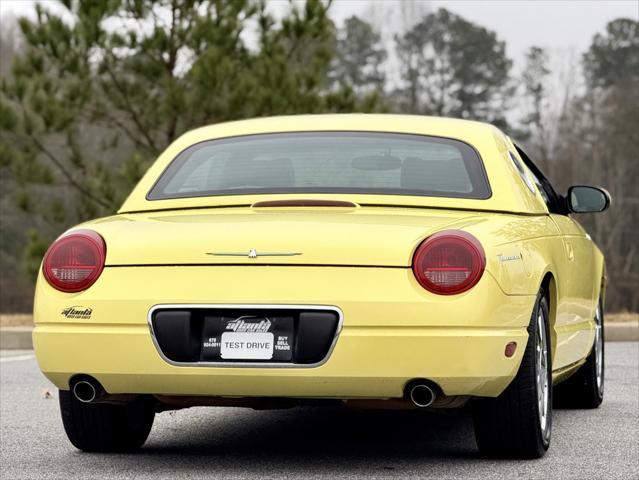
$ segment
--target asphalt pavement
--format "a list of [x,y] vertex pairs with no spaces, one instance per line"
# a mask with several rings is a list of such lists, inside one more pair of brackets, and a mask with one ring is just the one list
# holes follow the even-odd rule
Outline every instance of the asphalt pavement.
[[142,450],[134,454],[87,454],[77,451],[67,440],[60,422],[56,390],[41,374],[31,351],[0,351],[0,479],[103,478],[107,479],[266,478],[480,478],[484,480],[510,478],[639,479],[639,342],[607,343],[605,401],[598,410],[554,410],[552,447],[543,459],[532,461],[482,460],[478,455],[472,433],[472,423],[465,413],[438,415],[419,412],[385,412],[308,408],[261,412],[247,409],[196,408],[158,414],[149,439]]

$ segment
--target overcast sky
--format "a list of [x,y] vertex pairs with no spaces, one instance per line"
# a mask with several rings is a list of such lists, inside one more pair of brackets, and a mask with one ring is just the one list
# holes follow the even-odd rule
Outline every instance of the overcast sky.
[[[498,36],[508,44],[508,54],[521,65],[523,53],[531,44],[563,51],[571,51],[578,54],[586,50],[594,33],[603,31],[607,22],[617,17],[627,17],[639,20],[639,0],[561,1],[522,0],[518,1],[440,0],[413,0],[419,9],[431,11],[444,7],[472,21],[497,32]],[[375,16],[379,27],[385,28],[385,17],[401,10],[401,4],[408,0],[334,0],[332,11],[333,18],[339,24],[347,17],[354,14],[362,16],[370,20]],[[34,0],[0,0],[0,14],[29,15],[33,13]],[[287,8],[288,0],[270,0],[275,11],[281,11]],[[43,4],[54,0],[42,0]]]
[[[375,25],[381,32],[387,46],[392,48],[393,37],[402,18],[407,16],[415,23],[422,14],[445,8],[473,22],[496,32],[499,39],[506,42],[508,56],[515,61],[514,75],[522,71],[525,64],[525,53],[531,45],[544,47],[549,50],[551,75],[546,81],[557,105],[561,104],[562,98],[568,94],[567,85],[572,85],[577,90],[583,87],[577,71],[582,55],[589,47],[593,37],[596,33],[605,31],[606,24],[613,19],[624,17],[639,20],[639,0],[563,0],[357,0],[333,0],[332,15],[338,25],[351,15],[358,15]],[[399,79],[392,52],[385,70],[390,84],[396,84]],[[289,3],[285,0],[273,0],[274,9],[284,11]],[[403,22],[411,21],[404,18]]]
[[[528,47],[532,45],[581,52],[587,49],[594,34],[603,31],[607,22],[615,18],[626,17],[639,20],[639,0],[567,1],[552,1],[528,0],[512,1],[424,0],[422,4],[431,11],[443,7],[452,11],[473,22],[495,31],[500,38],[506,41],[509,55],[519,61]],[[336,0],[333,7],[334,18],[338,22],[353,14],[366,14],[369,10],[368,4],[372,4],[381,10],[382,4],[398,10],[403,0]]]

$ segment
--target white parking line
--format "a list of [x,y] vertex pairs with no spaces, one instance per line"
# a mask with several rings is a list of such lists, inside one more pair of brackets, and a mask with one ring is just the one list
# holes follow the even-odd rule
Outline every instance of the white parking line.
[[0,363],[29,360],[34,358],[36,357],[32,354],[28,355],[25,355],[7,356],[0,357]]

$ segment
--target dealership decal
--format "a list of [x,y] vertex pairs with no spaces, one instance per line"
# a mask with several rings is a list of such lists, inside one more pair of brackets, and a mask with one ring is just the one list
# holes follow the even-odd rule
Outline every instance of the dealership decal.
[[71,306],[73,307],[68,307],[62,310],[61,314],[67,318],[72,319],[90,319],[92,314],[92,309],[87,307],[75,306]]
[[255,333],[264,332],[268,332],[271,326],[271,322],[269,319],[265,318],[258,322],[248,322],[244,319],[258,319],[255,317],[240,317],[227,323],[226,328],[227,330],[231,330],[235,332],[250,332]]
[[290,351],[291,347],[288,342],[288,336],[278,336],[277,341],[274,347],[276,349],[274,350],[285,351]]
[[203,343],[203,347],[206,348],[219,348],[222,344],[218,341],[217,337],[210,337],[205,341]]

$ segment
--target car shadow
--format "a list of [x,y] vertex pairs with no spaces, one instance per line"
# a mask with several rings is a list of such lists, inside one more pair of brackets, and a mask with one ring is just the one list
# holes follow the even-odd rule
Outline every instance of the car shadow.
[[188,458],[189,463],[201,461],[206,462],[214,458],[219,462],[238,465],[293,464],[313,469],[339,463],[351,468],[363,462],[380,461],[386,465],[382,468],[392,469],[392,463],[409,462],[413,459],[437,458],[478,459],[470,415],[465,412],[432,413],[420,411],[380,411],[315,408],[296,408],[288,410],[259,412],[239,409],[199,409],[191,409],[188,422],[181,422],[180,416],[186,418],[185,411],[175,412],[168,422],[161,422],[158,429],[138,456]]

